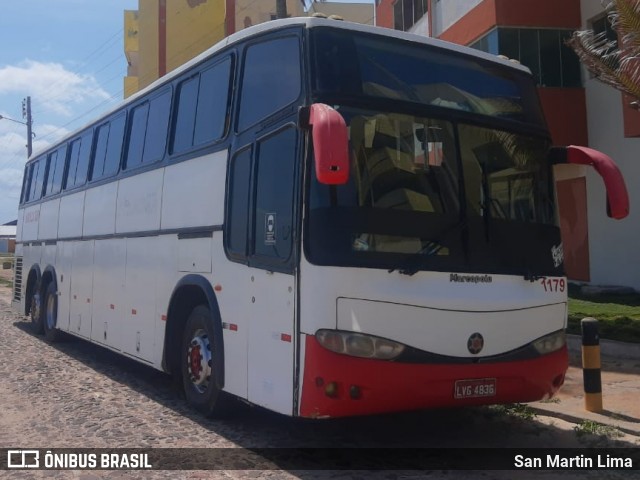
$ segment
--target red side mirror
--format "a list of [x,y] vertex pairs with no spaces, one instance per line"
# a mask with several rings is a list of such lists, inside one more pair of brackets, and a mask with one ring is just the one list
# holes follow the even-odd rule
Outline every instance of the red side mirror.
[[613,160],[605,154],[596,150],[590,148],[579,146],[568,146],[566,149],[566,163],[589,165],[593,167],[603,179],[607,194],[607,213],[609,217],[617,219],[625,218],[629,213],[629,201],[628,194],[622,174]]
[[315,157],[315,170],[318,181],[323,184],[330,185],[341,185],[347,183],[349,176],[349,150],[347,126],[344,119],[336,110],[325,104],[312,104],[309,111],[309,124],[312,129],[312,135]]

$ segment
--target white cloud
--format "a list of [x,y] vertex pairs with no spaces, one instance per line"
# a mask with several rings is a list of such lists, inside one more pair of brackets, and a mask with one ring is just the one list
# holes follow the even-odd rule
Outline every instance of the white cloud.
[[8,65],[0,68],[0,94],[8,94],[31,95],[33,103],[57,113],[68,117],[73,114],[73,107],[88,101],[94,102],[107,99],[111,96],[101,87],[92,75],[81,75],[68,70],[63,65],[56,63],[43,63],[30,60],[26,60],[16,65]]

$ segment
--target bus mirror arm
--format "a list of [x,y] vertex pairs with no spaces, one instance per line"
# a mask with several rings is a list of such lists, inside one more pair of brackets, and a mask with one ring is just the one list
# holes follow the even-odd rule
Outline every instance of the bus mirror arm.
[[311,131],[315,158],[315,172],[319,183],[327,185],[341,185],[346,184],[349,178],[349,150],[348,131],[344,118],[334,109],[326,104],[317,103],[301,110],[299,115],[301,128],[311,127]]
[[607,215],[612,218],[617,219],[622,219],[628,216],[629,212],[629,198],[624,179],[619,169],[613,160],[607,155],[591,148],[571,145],[566,147],[553,147],[550,153],[550,159],[553,164],[559,164],[566,163],[570,164],[587,165],[592,166],[602,178],[604,182],[606,190],[607,208]]

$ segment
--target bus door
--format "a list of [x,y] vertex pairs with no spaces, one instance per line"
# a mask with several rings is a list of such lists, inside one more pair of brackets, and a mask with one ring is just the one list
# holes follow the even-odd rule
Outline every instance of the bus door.
[[245,300],[234,310],[248,326],[247,351],[247,396],[251,402],[285,414],[293,414],[294,375],[297,329],[295,324],[296,294],[295,268],[297,227],[296,215],[297,179],[296,159],[300,150],[298,131],[294,123],[286,123],[266,133],[255,134],[252,144],[243,146],[231,159],[227,221],[227,249],[229,256],[248,265],[239,284],[249,285]]

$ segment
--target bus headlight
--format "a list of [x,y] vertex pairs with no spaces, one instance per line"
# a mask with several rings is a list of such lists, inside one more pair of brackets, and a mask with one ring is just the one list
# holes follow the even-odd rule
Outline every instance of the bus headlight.
[[393,359],[400,355],[404,350],[405,346],[399,343],[389,340],[365,334],[352,332],[346,332],[334,330],[317,330],[315,337],[321,345],[331,351],[356,357],[389,360]]
[[539,338],[533,342],[534,348],[541,354],[546,354],[551,353],[560,349],[565,346],[566,340],[564,329]]

